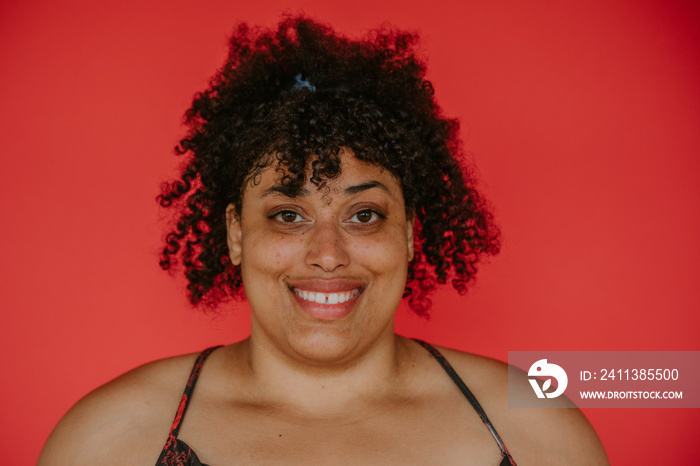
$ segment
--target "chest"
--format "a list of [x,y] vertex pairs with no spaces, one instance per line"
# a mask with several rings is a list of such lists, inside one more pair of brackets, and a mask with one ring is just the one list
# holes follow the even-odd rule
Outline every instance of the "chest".
[[492,436],[465,399],[462,403],[409,403],[359,410],[328,418],[311,418],[291,413],[250,406],[236,406],[229,409],[203,406],[189,412],[179,436],[197,452],[201,461],[213,466],[236,464],[390,464],[498,465],[500,459],[500,452]]

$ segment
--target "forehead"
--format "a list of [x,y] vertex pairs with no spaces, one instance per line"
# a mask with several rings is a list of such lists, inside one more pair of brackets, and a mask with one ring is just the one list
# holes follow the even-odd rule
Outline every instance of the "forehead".
[[245,193],[263,197],[274,196],[285,196],[289,197],[308,196],[318,191],[324,195],[341,194],[352,195],[364,191],[375,188],[386,193],[397,200],[403,200],[402,190],[398,181],[394,175],[384,167],[357,159],[352,154],[345,151],[339,155],[339,173],[335,176],[322,179],[320,183],[312,181],[312,160],[307,163],[303,186],[289,183],[290,173],[285,167],[276,162],[271,163],[259,173],[245,189]]

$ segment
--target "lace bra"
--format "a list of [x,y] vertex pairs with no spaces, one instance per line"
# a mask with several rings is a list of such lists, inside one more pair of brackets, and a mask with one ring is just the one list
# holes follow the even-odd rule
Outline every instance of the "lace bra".
[[[188,380],[166,443],[155,466],[209,466],[200,461],[195,452],[183,441],[177,438],[182,422],[192,396],[193,391],[202,368],[207,358],[219,345],[205,350],[198,356]],[[498,466],[516,466],[515,462],[509,453],[504,443],[491,423],[483,409],[472,393],[441,353],[431,345],[419,340],[414,340],[425,348],[439,363],[464,395],[483,421],[498,445],[503,457]]]

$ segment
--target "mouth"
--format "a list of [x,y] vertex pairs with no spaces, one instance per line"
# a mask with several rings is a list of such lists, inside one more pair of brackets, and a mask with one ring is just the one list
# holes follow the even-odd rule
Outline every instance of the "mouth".
[[364,287],[358,282],[346,280],[328,281],[310,280],[305,282],[299,282],[289,285],[289,289],[299,305],[299,309],[313,319],[319,321],[337,321],[351,314],[357,303],[357,298],[364,292]]
[[362,290],[359,288],[341,292],[327,293],[322,292],[305,290],[297,288],[292,288],[293,293],[297,296],[306,301],[321,304],[331,305],[344,303],[354,298],[360,294]]

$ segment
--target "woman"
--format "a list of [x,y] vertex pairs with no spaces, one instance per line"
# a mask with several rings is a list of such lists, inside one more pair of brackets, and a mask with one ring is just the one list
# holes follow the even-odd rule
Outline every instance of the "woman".
[[190,132],[177,151],[188,156],[180,180],[164,187],[159,203],[173,210],[176,219],[160,261],[165,270],[178,261],[184,266],[191,303],[211,307],[229,298],[246,298],[251,308],[251,337],[229,346],[147,364],[124,375],[88,395],[69,411],[48,440],[38,464],[108,464],[209,465],[273,463],[390,464],[608,464],[601,446],[586,419],[575,409],[529,410],[507,408],[505,364],[413,341],[394,334],[393,318],[402,296],[418,314],[426,314],[430,305],[427,295],[437,284],[449,281],[462,293],[473,278],[480,256],[498,252],[498,232],[460,157],[457,123],[442,117],[421,62],[414,56],[415,35],[380,31],[367,41],[351,41],[306,18],[287,18],[273,31],[251,30],[242,25],[232,39],[228,60],[205,92],[198,95],[187,115]]

